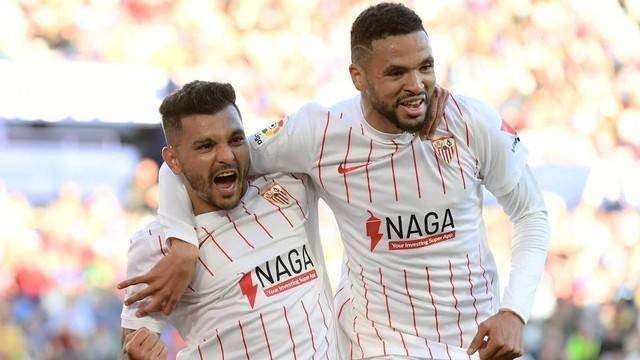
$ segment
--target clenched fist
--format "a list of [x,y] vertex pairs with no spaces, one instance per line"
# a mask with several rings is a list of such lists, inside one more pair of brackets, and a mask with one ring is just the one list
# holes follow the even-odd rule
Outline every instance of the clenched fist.
[[149,360],[166,359],[167,355],[167,349],[157,333],[151,331],[143,327],[127,335],[126,335],[123,347],[123,351],[125,355],[128,355],[128,358],[132,360]]

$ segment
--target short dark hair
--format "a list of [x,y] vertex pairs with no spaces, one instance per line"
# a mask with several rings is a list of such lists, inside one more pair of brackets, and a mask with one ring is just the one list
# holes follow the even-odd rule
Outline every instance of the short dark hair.
[[372,50],[372,41],[383,39],[389,36],[398,35],[406,35],[418,31],[422,31],[426,32],[421,19],[414,11],[402,4],[398,3],[390,3],[386,2],[371,6],[360,13],[354,22],[351,29],[351,58],[353,63],[359,62],[364,54],[365,50]]
[[188,83],[165,98],[160,106],[159,111],[162,116],[162,124],[167,144],[172,145],[176,136],[182,129],[182,118],[186,116],[198,114],[215,114],[232,104],[240,116],[240,111],[235,103],[236,99],[236,95],[233,86],[227,83],[210,82],[197,80]]

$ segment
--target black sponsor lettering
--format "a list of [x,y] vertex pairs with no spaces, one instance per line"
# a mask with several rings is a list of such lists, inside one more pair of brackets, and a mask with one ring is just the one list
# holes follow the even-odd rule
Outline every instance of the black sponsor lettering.
[[281,256],[277,256],[276,261],[276,275],[277,279],[276,281],[280,282],[282,275],[286,274],[289,278],[291,275],[291,273],[283,261]]
[[311,266],[312,267],[314,267],[314,265],[307,251],[306,246],[303,245],[302,251],[303,249],[303,254],[304,268],[305,270]]
[[271,272],[271,268],[269,262],[270,261],[267,261],[264,266],[266,269],[266,274],[260,266],[255,267],[255,272],[263,288],[265,287],[263,279],[264,276],[268,281],[269,283],[273,284],[274,282],[273,276],[272,276]]
[[263,141],[262,140],[259,134],[255,134],[254,137],[254,141],[259,145],[261,145]]
[[402,227],[402,217],[398,215],[398,226],[395,225],[390,218],[386,217],[387,233],[388,238],[391,238],[391,230],[390,230],[392,227],[395,233],[398,238],[403,238]]
[[[302,263],[299,258],[299,254],[297,250],[293,249],[289,252],[288,257],[289,263],[291,266],[291,270],[295,273],[299,273],[302,269],[303,264]],[[296,254],[296,258],[292,260],[292,254]]]
[[[434,212],[430,212],[426,214],[424,218],[424,222],[426,234],[431,235],[436,233],[439,231],[438,214]],[[430,222],[431,217],[435,218],[435,220]]]
[[452,214],[450,209],[446,209],[443,217],[442,215],[432,211],[425,214],[422,222],[418,220],[418,216],[414,214],[410,215],[405,223],[407,227],[403,228],[403,217],[398,215],[397,219],[388,217],[385,218],[386,224],[386,234],[388,239],[405,239],[432,235],[449,230],[454,230],[455,226]]
[[[313,268],[314,264],[311,257],[306,248],[306,245],[303,245],[301,251],[298,249],[292,249],[285,254],[279,255],[274,259],[267,261],[263,264],[255,267],[255,273],[260,283],[263,288],[270,286],[283,280],[307,271],[309,268]],[[275,267],[273,272],[271,267]]]
[[447,227],[450,227],[451,229],[455,229],[455,227],[452,215],[450,209],[446,209],[442,226],[442,231],[444,232]]
[[407,237],[411,237],[414,233],[418,234],[420,236],[424,235],[423,234],[418,223],[417,218],[415,214],[411,214],[407,233]]

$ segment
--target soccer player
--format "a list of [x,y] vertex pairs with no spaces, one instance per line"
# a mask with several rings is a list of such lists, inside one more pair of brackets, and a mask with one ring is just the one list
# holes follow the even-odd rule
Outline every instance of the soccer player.
[[[425,124],[426,105],[432,101],[435,86],[434,61],[429,38],[419,17],[404,5],[384,3],[367,8],[352,25],[350,76],[360,95],[326,109],[311,103],[274,126],[250,137],[254,171],[260,172],[287,171],[306,173],[337,217],[346,256],[342,282],[336,294],[335,311],[347,343],[343,353],[352,358],[402,357],[440,359],[511,359],[523,354],[522,331],[530,313],[535,290],[543,272],[548,238],[548,220],[541,193],[526,163],[527,151],[513,129],[492,109],[480,101],[464,96],[452,96],[446,105],[445,114],[432,139],[422,139],[417,133]],[[496,265],[489,249],[482,216],[482,193],[485,188],[494,194],[514,224],[510,279],[500,300]],[[174,196],[180,180],[161,169],[161,211],[168,226],[182,232],[182,239],[188,240],[189,215],[168,204],[188,202]]]
[[[178,358],[264,359],[303,358],[334,359],[338,357],[330,288],[326,276],[318,234],[317,213],[317,197],[305,175],[274,173],[256,178],[247,178],[250,165],[249,151],[232,85],[194,81],[166,98],[160,108],[168,147],[163,148],[163,158],[175,174],[185,176],[186,191],[183,195],[193,209],[198,240],[195,271],[186,291],[169,316],[157,315],[135,316],[138,309],[144,306],[143,302],[123,306],[122,316],[124,352],[133,357],[156,358],[167,353],[157,335],[167,322],[176,327],[189,346],[178,354]],[[131,237],[128,257],[127,276],[134,278],[144,274],[168,252],[167,235],[157,220]],[[126,291],[137,291],[135,285]]]

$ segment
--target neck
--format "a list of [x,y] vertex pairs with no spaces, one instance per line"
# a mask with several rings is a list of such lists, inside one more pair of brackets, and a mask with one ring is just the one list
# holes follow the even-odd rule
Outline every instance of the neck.
[[198,196],[194,196],[190,196],[193,211],[195,216],[210,212],[212,212],[220,210],[220,209],[214,206],[203,200]]
[[362,93],[360,104],[364,119],[370,126],[379,131],[383,133],[394,134],[398,134],[403,132],[399,129],[393,124],[383,115],[378,112],[372,105],[370,101]]

